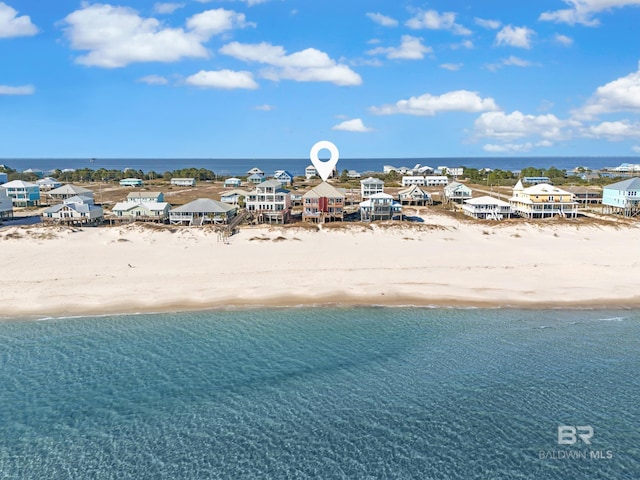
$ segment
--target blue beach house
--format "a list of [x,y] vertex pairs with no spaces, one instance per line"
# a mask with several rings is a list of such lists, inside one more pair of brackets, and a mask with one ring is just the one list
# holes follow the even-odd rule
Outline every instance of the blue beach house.
[[628,179],[603,187],[603,193],[602,197],[603,211],[606,213],[621,213],[625,216],[634,216],[640,213],[640,177],[633,177]]

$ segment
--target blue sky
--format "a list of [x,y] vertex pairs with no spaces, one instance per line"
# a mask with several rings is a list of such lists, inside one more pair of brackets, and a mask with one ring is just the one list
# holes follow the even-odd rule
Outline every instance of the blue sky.
[[59,0],[0,0],[0,158],[71,157],[304,158],[317,140],[334,141],[344,158],[640,155],[640,0],[433,1],[375,0],[177,0],[169,2],[122,0],[106,3]]

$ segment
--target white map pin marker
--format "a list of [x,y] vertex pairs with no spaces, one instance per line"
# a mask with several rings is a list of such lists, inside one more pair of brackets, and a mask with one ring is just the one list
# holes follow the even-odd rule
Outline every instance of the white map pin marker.
[[[310,156],[310,160],[323,181],[327,181],[327,180],[334,170],[339,158],[339,152],[337,147],[330,141],[319,141],[311,147]],[[325,161],[321,161],[318,156],[318,153],[324,149],[329,150],[330,156],[329,160]]]

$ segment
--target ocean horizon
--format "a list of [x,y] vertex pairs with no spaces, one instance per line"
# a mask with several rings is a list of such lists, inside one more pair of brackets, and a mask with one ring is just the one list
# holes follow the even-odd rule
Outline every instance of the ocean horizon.
[[396,479],[485,478],[557,479],[574,478],[637,479],[640,471],[640,407],[639,403],[640,310],[561,310],[401,308],[280,308],[24,320],[4,318],[0,323],[0,478],[189,479],[215,478],[244,479],[340,479],[391,478]]
[[[276,170],[283,169],[297,176],[304,175],[304,170],[310,163],[310,159],[274,158],[239,158],[233,159],[215,158],[54,158],[0,158],[0,163],[20,171],[28,169],[38,169],[45,172],[53,170],[88,168],[95,170],[101,168],[123,170],[128,168],[145,172],[154,171],[158,173],[186,168],[206,168],[222,176],[237,175],[245,175],[248,170],[254,167],[260,168],[269,174]],[[576,157],[543,156],[539,157],[435,157],[413,158],[340,158],[337,167],[339,171],[346,169],[361,172],[381,172],[384,165],[405,166],[410,168],[417,164],[426,165],[435,168],[439,166],[500,169],[505,170],[520,170],[527,167],[545,168],[554,167],[570,171],[580,166],[594,170],[615,167],[623,163],[640,163],[640,157],[636,156],[580,156]]]

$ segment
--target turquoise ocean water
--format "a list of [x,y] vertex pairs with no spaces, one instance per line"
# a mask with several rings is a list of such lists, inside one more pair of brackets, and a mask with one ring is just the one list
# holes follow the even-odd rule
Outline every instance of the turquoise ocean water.
[[[478,310],[391,308],[295,308],[191,313],[0,321],[0,479],[455,479],[639,479],[640,470],[640,311],[591,310]],[[576,435],[565,437],[574,444],[558,444],[558,427],[591,427],[590,445]]]

